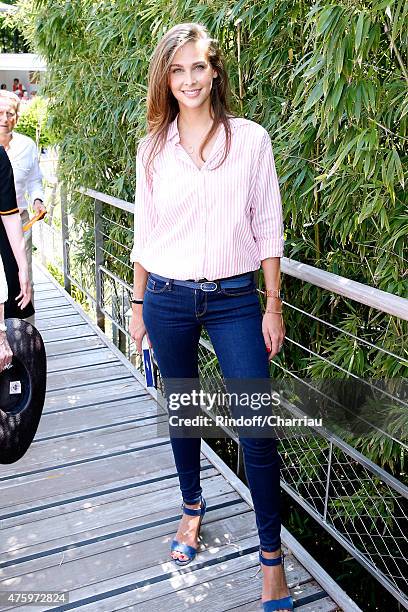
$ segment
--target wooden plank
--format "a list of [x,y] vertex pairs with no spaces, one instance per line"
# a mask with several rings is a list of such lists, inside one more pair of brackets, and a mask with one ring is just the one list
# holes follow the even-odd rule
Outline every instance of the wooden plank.
[[[94,487],[90,482],[88,488],[79,495],[75,496],[61,496],[59,500],[50,500],[42,504],[22,504],[15,510],[1,514],[2,527],[7,528],[24,525],[43,520],[47,518],[55,517],[104,504],[114,500],[118,503],[122,500],[128,499],[129,495],[136,494],[141,495],[178,487],[178,476],[174,465],[170,465],[157,474],[153,474],[148,479],[142,474],[117,481],[113,485],[109,483]],[[203,456],[201,460],[201,470],[200,477],[203,482],[207,479],[219,474]]]
[[[111,349],[113,353],[117,355],[119,360],[128,368],[134,378],[144,386],[145,382],[143,374],[132,365],[128,360],[113,343],[97,326],[90,318],[89,316],[85,314],[79,305],[62,289],[61,290],[62,295],[64,295],[66,300],[72,305],[74,309],[82,315],[84,319],[97,336],[103,338],[105,345]],[[151,388],[149,392],[156,399],[157,392]]]
[[[148,420],[117,425],[112,425],[108,428],[92,432],[91,439],[89,433],[76,434],[72,437],[68,435],[62,439],[39,441],[32,445],[24,456],[15,464],[8,465],[6,470],[2,470],[0,480],[5,476],[16,475],[26,471],[32,471],[34,466],[35,471],[52,468],[54,466],[69,464],[75,461],[80,461],[135,448],[164,441],[166,439],[158,436],[158,423]],[[160,420],[167,419],[164,415]]]
[[66,329],[62,328],[58,329],[46,330],[41,333],[43,340],[46,344],[54,342],[76,338],[83,338],[91,336],[95,334],[84,321],[84,322],[78,325],[72,326]]
[[[340,609],[335,602],[328,597],[324,596],[324,592],[319,584],[312,579],[301,581],[293,584],[289,577],[288,572],[286,572],[287,580],[291,596],[293,598],[296,612],[300,610],[303,612],[334,612]],[[259,605],[260,599],[236,606],[232,607],[226,607],[225,610],[235,610],[239,608],[240,612],[251,612],[255,610],[259,610]]]
[[116,364],[120,363],[115,355],[107,348],[102,348],[91,351],[84,351],[75,355],[75,358],[71,355],[62,355],[52,356],[47,359],[47,369],[48,373],[69,370],[71,371],[76,369],[106,364],[106,365],[115,363]]
[[92,189],[82,187],[77,189],[78,192],[84,193],[90,197],[109,204],[115,207],[128,212],[132,214],[134,213],[134,204],[107,194],[96,191]]
[[64,328],[64,329],[71,326],[81,324],[83,323],[83,319],[78,314],[74,313],[67,316],[55,318],[41,319],[35,319],[35,325],[38,330],[42,333],[43,331],[51,329]]
[[114,382],[110,381],[94,383],[84,387],[73,388],[68,394],[66,389],[49,392],[47,392],[44,408],[45,411],[58,408],[80,406],[92,406],[96,403],[108,402],[117,399],[126,399],[138,395],[141,391],[145,391],[138,381],[131,377]]
[[[60,566],[44,568],[44,558],[24,564],[27,568],[34,563],[42,564],[41,579],[53,586],[58,579],[69,580],[71,601],[78,602],[81,610],[118,610],[144,599],[146,605],[151,601],[150,609],[163,609],[161,603],[162,597],[156,597],[156,593],[163,588],[174,606],[174,595],[179,598],[185,594],[185,587],[189,587],[196,592],[204,587],[206,607],[199,607],[200,611],[212,609],[231,609],[217,606],[235,601],[241,603],[249,598],[260,604],[261,579],[253,580],[258,567],[257,560],[257,538],[255,526],[249,528],[246,520],[250,515],[240,503],[208,512],[202,527],[202,540],[197,558],[184,570],[180,570],[169,558],[169,547],[177,525],[166,523],[134,533],[128,533],[125,547],[120,547],[121,537],[117,539],[115,549],[112,541],[105,540],[105,546],[111,546],[111,550],[92,555],[93,543],[87,551],[83,547],[64,551]],[[299,563],[292,567],[288,581],[295,584],[311,579]],[[242,581],[242,586],[237,585],[236,600],[230,594],[229,583],[239,577]],[[86,606],[86,597],[99,596],[95,603]],[[31,587],[26,574],[23,579],[25,590]],[[79,560],[76,554],[85,552],[89,555]],[[7,576],[15,568],[9,567],[3,570]],[[230,525],[234,526],[234,536],[230,537]],[[213,588],[220,591],[217,597],[213,595]],[[203,599],[199,595],[196,602],[198,606]],[[113,597],[115,590],[123,593]],[[30,578],[35,580],[35,575],[30,571]],[[147,530],[152,537],[146,540]],[[7,583],[14,582],[8,577]],[[111,553],[109,559],[105,552]],[[81,565],[87,569],[81,571]],[[138,610],[145,609],[139,605]],[[212,511],[211,522],[209,515]]]
[[47,303],[52,299],[61,298],[61,294],[59,290],[55,288],[45,290],[47,291],[42,290],[36,291],[35,286],[34,288],[35,298],[35,302],[36,306],[42,306]]
[[[160,599],[154,600],[156,591],[162,587],[166,588],[170,584],[170,594],[175,589],[179,589],[183,586],[199,584],[217,574],[223,577],[225,587],[220,601],[230,601],[230,595],[228,587],[228,578],[240,568],[250,568],[251,575],[255,574],[254,558],[257,556],[250,552],[238,557],[241,551],[256,549],[257,535],[237,542],[233,542],[214,547],[210,553],[206,550],[200,552],[186,570],[181,570],[171,561],[163,562],[158,566],[147,567],[145,571],[133,573],[127,576],[128,587],[119,577],[115,580],[107,580],[104,585],[98,584],[86,590],[71,592],[72,597],[88,597],[99,592],[106,595],[93,604],[87,605],[83,602],[80,608],[89,611],[103,611],[123,609],[132,609],[132,603],[145,599],[144,603],[139,604],[138,610],[146,609],[150,605],[150,610],[163,609],[155,606]],[[211,591],[207,589],[205,611],[212,610],[217,602],[211,595]],[[123,593],[109,597],[114,589]],[[196,602],[190,602],[190,609],[195,609]],[[131,590],[127,591],[129,585],[136,586]],[[167,605],[164,609],[173,609]],[[101,587],[106,590],[101,592]]]
[[297,261],[284,257],[281,260],[281,268],[282,272],[337,294],[351,299],[360,304],[364,304],[380,311],[403,319],[408,321],[408,300],[404,298],[367,285]]
[[[227,562],[218,569],[218,575],[210,576],[207,568],[199,569],[195,572],[193,580],[179,580],[174,586],[175,580],[171,578],[169,586],[161,581],[151,586],[133,591],[127,596],[127,603],[133,605],[131,609],[140,612],[147,609],[148,604],[154,609],[189,609],[193,608],[199,612],[222,612],[235,609],[257,611],[261,610],[262,573],[257,571],[259,566],[256,562],[256,553],[248,556],[254,564],[245,563],[235,564],[232,572],[229,566],[232,562]],[[289,590],[295,602],[300,599],[299,590],[309,595],[321,593],[321,587],[315,582],[310,580],[310,576],[298,562],[296,571],[292,570],[291,574],[287,576]],[[126,607],[118,607],[116,598],[111,598],[110,605],[116,610],[122,610]],[[291,583],[308,580],[308,582],[300,587],[293,589]],[[179,582],[184,583],[184,588],[179,587]],[[161,592],[164,586],[165,592]]]
[[48,292],[53,291],[60,290],[60,286],[56,287],[53,282],[49,281],[46,283],[42,283],[44,284],[40,285],[34,282],[34,289],[36,294],[40,294],[44,293],[45,294]]
[[47,276],[47,275],[39,271],[37,265],[33,265],[33,279],[34,287],[41,287],[41,286],[53,284]]
[[312,603],[305,604],[300,606],[296,608],[296,612],[341,612],[341,608],[339,608],[337,604],[329,597],[324,597],[324,598],[317,600]]
[[47,376],[47,391],[50,392],[60,389],[65,389],[69,392],[77,387],[109,381],[115,381],[131,377],[129,372],[119,361],[112,364],[89,366],[85,368],[71,372],[68,367],[65,371],[50,372]]
[[45,301],[41,301],[40,304],[35,306],[36,310],[36,312],[40,312],[43,310],[47,310],[51,308],[55,308],[63,306],[66,306],[66,300],[64,296],[59,296],[59,297],[48,299],[50,300]]
[[[127,496],[119,495],[119,499],[115,499],[116,495],[111,495],[109,500],[98,498],[97,503],[92,503],[55,516],[37,518],[29,523],[7,527],[3,523],[0,545],[0,567],[5,561],[31,553],[35,548],[35,553],[48,550],[53,547],[83,541],[88,535],[94,537],[99,534],[113,532],[130,526],[135,527],[165,519],[169,516],[179,516],[180,500],[180,492],[175,485],[172,489],[162,488],[155,491],[148,490],[143,493],[139,489],[129,490]],[[205,480],[206,489],[209,500],[216,496],[225,495],[233,493],[233,499],[239,498],[223,477],[217,474]]]
[[[79,464],[68,465],[63,468],[30,473],[23,475],[16,474],[11,480],[1,481],[0,515],[8,514],[18,508],[47,503],[51,501],[57,502],[73,496],[85,494],[105,486],[113,486],[118,482],[122,482],[126,479],[138,480],[145,480],[158,477],[171,466],[174,470],[174,460],[169,443],[162,446],[155,447],[154,452],[157,463],[152,462],[152,449],[141,447],[115,456],[115,461],[110,457],[97,457],[92,460]],[[4,477],[6,465],[0,472]]]
[[123,401],[119,400],[115,402],[71,410],[65,409],[51,413],[43,413],[35,438],[34,443],[46,436],[64,436],[69,435],[74,431],[79,431],[94,427],[103,427],[109,424],[113,425],[122,421],[136,418],[140,419],[144,417],[156,418],[158,414],[162,414],[156,403],[147,395],[142,395],[138,397]]
[[57,319],[73,314],[78,313],[71,305],[67,303],[67,305],[59,308],[55,310],[51,309],[52,310],[43,310],[35,313],[35,321],[42,321],[48,319]]
[[[188,609],[197,607],[200,612],[211,610],[229,610],[241,608],[247,612],[251,610],[260,610],[260,601],[262,586],[262,575],[259,571],[258,552],[252,552],[239,557],[231,558],[219,563],[206,565],[191,572],[179,573],[177,580],[173,577],[143,586],[122,595],[84,607],[86,611],[97,610],[122,610],[127,609],[144,610],[149,603],[154,610],[163,609],[164,601],[168,602],[168,608],[180,608]],[[293,557],[291,567],[287,574],[287,580],[290,592],[297,599],[294,586],[302,583],[304,592],[308,589],[310,595],[314,589],[316,593],[321,590],[317,584],[311,582],[311,577]],[[230,596],[230,591],[234,591],[234,595]],[[229,593],[227,598],[224,593]]]
[[86,337],[63,340],[55,343],[47,344],[46,347],[47,358],[54,355],[64,355],[68,353],[73,355],[77,353],[99,347],[103,347],[107,346],[99,336],[95,335]]
[[[138,517],[134,503],[135,515],[127,521],[107,525],[103,528],[88,530],[88,537],[84,534],[67,538],[68,545],[50,547],[30,559],[22,556],[24,551],[31,552],[28,548],[3,553],[0,565],[1,571],[0,590],[4,589],[6,581],[10,587],[15,582],[11,578],[24,575],[23,590],[29,590],[39,584],[39,579],[50,590],[58,590],[57,584],[69,585],[73,599],[77,590],[82,590],[81,597],[94,586],[101,592],[107,591],[105,581],[120,584],[129,584],[129,575],[137,572],[139,581],[151,567],[155,576],[176,567],[169,557],[169,548],[171,540],[175,535],[180,517],[180,506],[177,502],[169,510],[167,516],[153,511],[144,517]],[[227,552],[237,552],[244,537],[247,543],[250,535],[255,538],[256,525],[249,522],[250,512],[245,512],[245,506],[240,502],[235,493],[225,493],[217,495],[215,486],[211,485],[209,497],[214,506],[213,510],[208,511],[205,518],[206,529],[202,526],[200,550],[192,565],[198,565],[210,558],[215,559],[222,557]]]

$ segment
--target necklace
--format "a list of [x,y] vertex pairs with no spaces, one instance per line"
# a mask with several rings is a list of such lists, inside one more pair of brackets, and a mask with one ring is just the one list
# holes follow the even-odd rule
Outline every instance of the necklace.
[[[190,155],[194,154],[198,149],[195,148],[197,147],[185,141],[184,136],[182,138],[180,134],[180,141],[182,145],[187,151]],[[208,132],[208,126],[201,134],[199,138],[199,143],[201,144],[202,139],[204,135]],[[210,125],[214,124],[212,120]]]

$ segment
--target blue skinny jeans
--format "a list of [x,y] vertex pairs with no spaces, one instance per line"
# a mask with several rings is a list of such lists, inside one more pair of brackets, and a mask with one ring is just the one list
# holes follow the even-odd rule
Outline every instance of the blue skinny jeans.
[[[155,280],[149,275],[144,296],[143,319],[163,379],[198,379],[198,345],[203,325],[207,331],[217,356],[224,379],[264,379],[269,378],[268,355],[261,329],[262,315],[258,296],[253,278],[246,287],[227,289],[220,288],[212,293],[173,284],[171,280],[168,284],[161,280]],[[280,490],[280,456],[277,449],[278,442],[277,438],[239,437],[243,452],[245,472],[254,505],[257,526],[261,548],[267,552],[275,551],[281,547]],[[202,491],[200,484],[200,459],[201,437],[175,437],[170,434],[170,438],[183,500],[187,505],[199,502]]]

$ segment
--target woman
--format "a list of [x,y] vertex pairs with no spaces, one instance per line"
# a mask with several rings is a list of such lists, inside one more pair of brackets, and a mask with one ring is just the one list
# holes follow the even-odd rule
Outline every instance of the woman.
[[31,303],[31,287],[28,272],[28,267],[23,234],[19,212],[17,205],[12,167],[4,148],[0,146],[0,219],[0,254],[4,266],[8,287],[8,299],[5,303],[5,318],[15,317],[20,318],[30,317],[35,311]]
[[[134,263],[134,291],[130,332],[140,354],[142,337],[147,333],[167,390],[172,382],[198,379],[198,344],[202,327],[206,328],[215,350],[225,379],[268,379],[269,361],[280,350],[285,332],[281,313],[280,284],[280,260],[283,250],[283,235],[281,201],[269,135],[263,127],[249,120],[232,116],[228,106],[228,79],[218,46],[201,24],[187,23],[177,25],[167,32],[156,47],[150,64],[147,103],[148,135],[140,142],[137,153],[137,178],[135,212],[135,236],[131,259]],[[246,473],[254,504],[260,542],[260,559],[264,577],[262,598],[264,610],[294,610],[286,583],[280,546],[279,461],[276,438],[240,437],[244,455]],[[177,565],[185,565],[195,557],[200,527],[206,508],[200,484],[200,438],[170,435],[183,501],[183,515],[170,553]],[[262,317],[253,274],[262,265],[268,295],[266,312]]]

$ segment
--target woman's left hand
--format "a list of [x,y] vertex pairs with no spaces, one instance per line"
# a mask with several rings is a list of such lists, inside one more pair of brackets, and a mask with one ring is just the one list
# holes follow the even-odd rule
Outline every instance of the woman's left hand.
[[19,274],[20,292],[15,299],[20,309],[24,309],[30,301],[32,296],[32,290],[27,268],[23,267],[19,269]]
[[262,322],[262,332],[264,337],[266,348],[269,354],[269,361],[281,350],[286,332],[282,314],[268,313],[265,312]]

